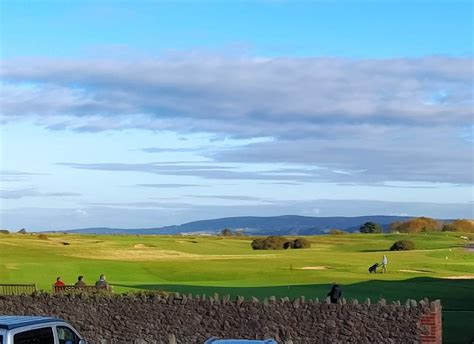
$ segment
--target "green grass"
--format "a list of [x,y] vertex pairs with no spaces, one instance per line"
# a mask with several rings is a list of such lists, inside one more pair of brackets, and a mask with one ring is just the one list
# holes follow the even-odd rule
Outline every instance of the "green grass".
[[[474,254],[465,250],[465,242],[458,233],[431,233],[414,235],[394,234],[360,234],[308,237],[312,244],[310,250],[254,251],[250,248],[251,238],[186,237],[180,236],[130,236],[48,235],[49,240],[42,240],[33,235],[0,235],[0,281],[4,283],[25,283],[36,282],[40,288],[49,290],[56,276],[62,276],[66,283],[73,284],[78,275],[84,275],[87,282],[93,283],[100,273],[104,273],[117,292],[142,289],[157,289],[211,295],[215,293],[258,297],[263,298],[273,295],[294,297],[303,295],[309,298],[324,298],[332,282],[336,281],[343,286],[344,297],[364,300],[369,297],[375,301],[382,297],[389,301],[422,298],[441,299],[444,310],[444,343],[467,343],[474,333],[467,324],[474,323],[474,279],[452,280],[443,277],[474,275]],[[383,254],[389,256],[388,274],[369,275],[366,268],[376,262],[380,262]],[[416,250],[405,252],[391,252],[387,250],[395,241],[408,238],[416,243]],[[322,270],[302,270],[303,267],[326,267]]]

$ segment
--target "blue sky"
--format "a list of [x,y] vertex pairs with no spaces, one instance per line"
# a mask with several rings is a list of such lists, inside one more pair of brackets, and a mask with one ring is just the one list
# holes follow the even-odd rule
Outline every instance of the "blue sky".
[[385,214],[422,215],[446,218],[473,217],[473,38],[473,9],[471,1],[1,1],[1,152],[1,228],[59,229],[96,226],[153,227],[213,217],[294,214],[321,216]]

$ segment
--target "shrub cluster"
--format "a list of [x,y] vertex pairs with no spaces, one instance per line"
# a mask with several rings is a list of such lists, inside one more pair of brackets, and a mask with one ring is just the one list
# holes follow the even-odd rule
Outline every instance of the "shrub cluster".
[[276,250],[292,248],[294,249],[307,248],[311,247],[311,243],[307,239],[303,238],[298,238],[294,240],[288,240],[287,238],[279,236],[270,236],[266,238],[259,238],[252,241],[251,245],[254,250]]
[[407,240],[401,240],[396,242],[390,247],[391,252],[392,251],[411,250],[415,249],[415,245],[413,241]]

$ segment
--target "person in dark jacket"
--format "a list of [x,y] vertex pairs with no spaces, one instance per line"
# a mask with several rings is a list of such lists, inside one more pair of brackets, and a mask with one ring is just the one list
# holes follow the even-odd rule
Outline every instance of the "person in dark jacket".
[[85,287],[86,285],[85,281],[83,280],[83,276],[78,276],[78,279],[76,283],[75,282],[75,287]]
[[95,283],[95,287],[98,289],[110,290],[110,288],[105,278],[105,275],[103,274],[101,274],[98,281]]
[[330,299],[331,303],[335,303],[336,304],[341,297],[342,295],[342,290],[340,286],[334,282],[332,287],[330,291],[327,295]]

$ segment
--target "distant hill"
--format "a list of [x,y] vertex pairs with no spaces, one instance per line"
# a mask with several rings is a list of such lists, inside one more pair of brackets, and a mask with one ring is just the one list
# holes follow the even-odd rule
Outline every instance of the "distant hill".
[[263,217],[248,216],[242,217],[231,217],[216,219],[196,221],[174,226],[167,226],[159,228],[140,228],[136,229],[110,228],[105,227],[68,230],[67,233],[94,234],[137,234],[146,235],[169,234],[216,234],[226,227],[235,230],[240,229],[244,230],[247,234],[258,235],[314,235],[326,233],[329,229],[334,228],[345,230],[351,232],[357,231],[360,226],[366,222],[371,221],[378,223],[386,230],[389,224],[394,222],[407,220],[412,217],[394,216],[371,216],[349,217],[314,217],[291,215],[283,215],[285,216]]

